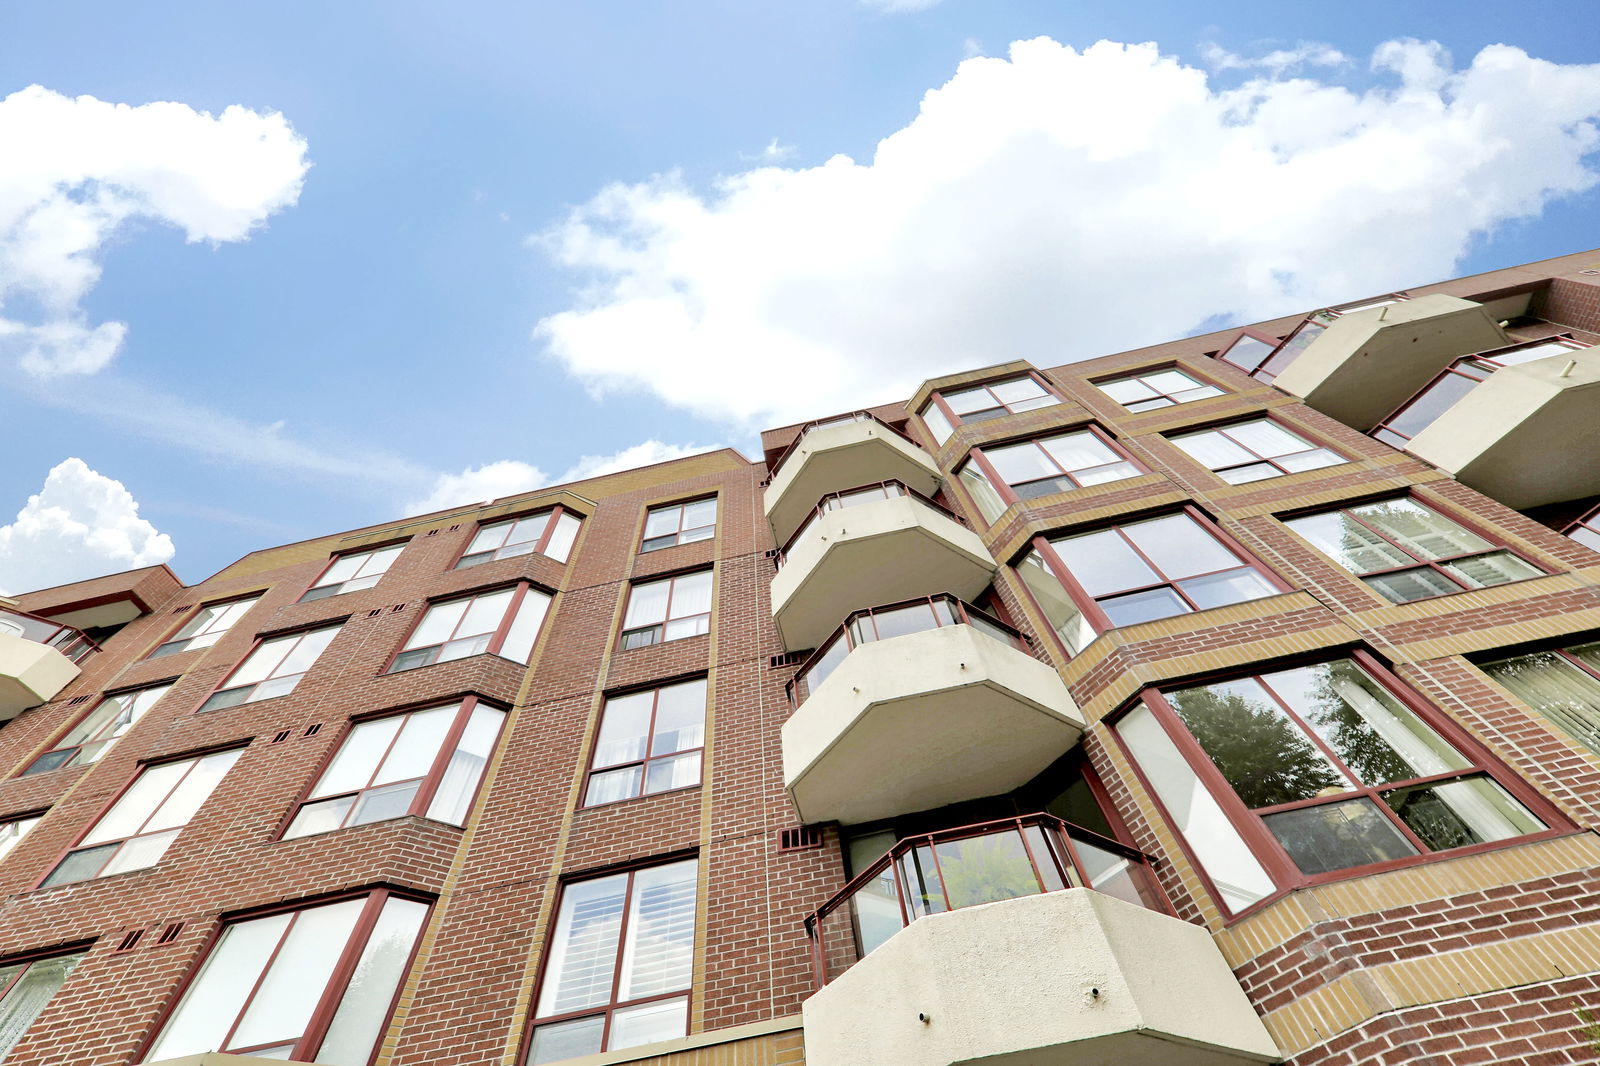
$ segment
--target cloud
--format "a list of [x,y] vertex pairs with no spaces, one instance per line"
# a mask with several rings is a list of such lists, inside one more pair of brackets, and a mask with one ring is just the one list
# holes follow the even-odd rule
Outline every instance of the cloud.
[[464,470],[459,474],[439,474],[429,494],[405,505],[406,514],[421,514],[453,507],[479,503],[548,486],[568,483],[671,460],[716,449],[722,446],[672,445],[651,439],[609,455],[584,455],[558,477],[551,477],[538,467],[519,460],[502,460]]
[[68,458],[50,470],[39,493],[30,497],[11,524],[0,527],[0,592],[15,594],[170,561],[175,551],[170,537],[139,516],[139,504],[122,483],[92,470],[79,458]]
[[1258,57],[1245,57],[1226,50],[1213,43],[1202,47],[1202,56],[1214,70],[1247,69],[1264,69],[1279,75],[1287,70],[1306,66],[1337,67],[1348,65],[1351,61],[1345,54],[1329,45],[1317,42],[1301,42],[1292,48],[1274,50]]
[[113,361],[128,329],[122,322],[89,323],[81,302],[100,280],[100,251],[121,225],[138,217],[181,228],[188,242],[242,241],[272,214],[296,202],[307,167],[306,145],[281,115],[232,106],[215,116],[177,103],[113,104],[88,96],[70,98],[35,85],[0,100],[0,280],[0,351],[36,377],[94,373]]
[[863,163],[841,155],[813,167],[758,166],[699,190],[674,173],[606,188],[533,241],[571,272],[578,286],[573,306],[538,322],[536,340],[594,393],[641,390],[694,413],[744,428],[795,421],[902,397],[931,375],[1019,358],[1047,366],[1156,342],[1218,320],[1252,321],[1451,275],[1468,248],[1508,220],[1536,216],[1550,200],[1594,187],[1600,67],[1552,64],[1497,44],[1455,71],[1438,46],[1398,40],[1378,49],[1379,85],[1358,91],[1327,80],[1256,78],[1226,89],[1153,46],[1102,42],[1081,51],[1039,38],[1012,44],[1008,58],[971,58]]

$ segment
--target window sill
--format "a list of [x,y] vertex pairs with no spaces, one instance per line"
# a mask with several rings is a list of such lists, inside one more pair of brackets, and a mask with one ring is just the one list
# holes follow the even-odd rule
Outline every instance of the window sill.
[[592,804],[583,804],[576,808],[576,812],[580,813],[595,810],[614,808],[630,804],[637,804],[664,796],[669,796],[701,789],[704,785],[702,781],[691,785],[687,785],[648,794]]
[[474,655],[461,657],[457,659],[441,660],[399,670],[386,669],[373,676],[380,678],[384,677],[409,675],[421,670],[480,659],[496,659],[526,670],[528,664],[494,653],[485,652]]
[[368,828],[374,826],[384,826],[406,821],[427,825],[437,826],[460,833],[464,831],[464,827],[421,815],[407,814],[351,826],[345,826],[288,838],[278,835],[268,844],[291,844],[301,841],[318,839]]

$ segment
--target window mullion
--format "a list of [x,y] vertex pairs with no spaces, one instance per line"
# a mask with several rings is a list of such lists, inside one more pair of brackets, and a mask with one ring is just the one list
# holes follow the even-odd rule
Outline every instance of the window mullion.
[[412,802],[410,813],[414,815],[425,815],[441,782],[448,763],[460,741],[477,702],[476,696],[469,696],[463,700],[450,727],[445,736]]
[[[145,828],[154,817],[193,771],[204,756],[199,756],[189,761],[189,766],[174,782],[158,801],[153,804],[146,815],[140,822],[136,830],[119,839],[125,841],[144,834]],[[101,816],[102,820],[115,807],[115,803]],[[138,776],[128,786],[129,791],[137,782]],[[146,772],[156,767],[147,767],[139,776]]]
[[1003,501],[1008,505],[1021,502],[1021,498],[1006,479],[1002,478],[984,453],[982,448],[973,448],[970,454],[969,461],[977,461],[991,484],[1001,496]]
[[347,937],[345,945],[327,980],[323,993],[291,1055],[303,1061],[313,1061],[313,1055],[320,1047],[354,973],[360,955],[375,926],[390,893],[381,889],[369,895],[358,918]]
[[612,1017],[619,1001],[622,983],[627,941],[633,918],[633,889],[638,871],[630,870],[623,890],[622,917],[619,926],[610,999],[605,1009],[601,1049],[609,1049]]
[[1100,605],[1098,599],[1088,594],[1066,566],[1047,537],[1040,535],[1034,538],[1034,546],[1045,558],[1053,575],[1079,607],[1081,613],[1089,619],[1097,632],[1103,632],[1113,627],[1108,616]]
[[[270,974],[284,946],[287,942],[302,912],[295,911],[279,936],[278,940],[237,1011],[223,1038],[219,1042],[217,1051],[226,1053],[231,1046],[234,1035],[253,1004],[256,996]],[[213,952],[221,942],[220,938],[212,947]]]
[[519,582],[514,588],[512,596],[503,612],[502,617],[492,634],[486,653],[498,654],[503,647],[507,635],[530,586],[527,582]]
[[[365,784],[353,791],[357,796],[375,787],[383,766],[411,722],[411,713],[398,716],[402,722],[385,746],[381,755],[375,762],[372,770]],[[346,736],[346,743],[357,731],[353,729]],[[351,811],[346,814],[353,813],[354,805],[352,805]],[[335,751],[335,760],[340,752]]]
[[1281,710],[1312,744],[1328,758],[1332,764],[1351,785],[1358,789],[1368,788],[1309,723],[1277,692],[1264,675],[1258,675],[1253,678],[1278,706]]
[[1386,542],[1398,548],[1407,555],[1421,563],[1425,564],[1430,561],[1424,559],[1378,527],[1354,513],[1353,509],[1341,509],[1339,512],[1376,535]]

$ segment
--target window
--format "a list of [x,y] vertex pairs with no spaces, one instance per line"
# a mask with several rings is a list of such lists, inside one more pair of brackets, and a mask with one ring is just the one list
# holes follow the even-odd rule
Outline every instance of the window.
[[339,631],[339,624],[261,640],[247,657],[202,705],[199,710],[206,711],[287,695],[292,691]]
[[1055,538],[1035,538],[1033,551],[1022,562],[1018,570],[1068,650],[1076,653],[1101,630],[1271,596],[1282,590],[1272,579],[1230,547],[1197,515],[1188,511],[1091,532]]
[[482,654],[492,654],[526,664],[549,604],[550,595],[523,582],[518,585],[430,605],[420,624],[415,628],[389,668],[390,673]]
[[708,539],[714,536],[717,510],[717,499],[713,497],[648,509],[640,552],[648,552],[681,544]]
[[1211,397],[1224,395],[1223,390],[1195,379],[1185,372],[1175,369],[1167,369],[1096,383],[1098,388],[1131,412],[1142,412]]
[[1279,347],[1279,340],[1264,334],[1257,334],[1247,330],[1240,333],[1236,339],[1217,353],[1218,358],[1256,376],[1261,376],[1258,372],[1266,374],[1269,381],[1282,369],[1285,361],[1281,358],[1276,360],[1270,358]]
[[1566,536],[1597,551],[1600,551],[1600,508],[1596,508],[1569,526],[1564,532]]
[[956,391],[939,391],[920,414],[941,446],[949,438],[953,425],[969,424],[1058,404],[1060,400],[1034,375],[1026,374]]
[[355,722],[283,835],[287,839],[414,814],[459,826],[465,821],[505,717],[504,712],[471,698],[459,703]]
[[95,825],[43,880],[41,888],[154,866],[238,758],[240,751],[236,749],[146,767]]
[[368,551],[337,556],[308,590],[300,598],[299,603],[370,588],[376,585],[405,545],[397,544]]
[[1400,603],[1539,576],[1544,572],[1426,506],[1406,497],[1366,504],[1288,520],[1286,525],[1393,603]]
[[1351,658],[1148,695],[1115,728],[1228,907],[1236,912],[1279,888],[1358,867],[1401,861],[1544,831],[1548,826],[1498,780],[1490,768],[1455,745],[1380,683],[1372,669]]
[[249,598],[200,607],[175,634],[152,651],[149,658],[155,658],[197,648],[209,647],[217,642],[261,598],[257,595]]
[[81,721],[56,743],[52,749],[41,754],[23,770],[23,775],[38,773],[64,766],[85,765],[98,761],[171,687],[170,683],[107,696]]
[[0,1062],[4,1061],[51,999],[59,990],[72,970],[83,957],[83,951],[18,962],[0,962]]
[[1581,346],[1559,340],[1546,340],[1461,358],[1440,372],[1414,396],[1405,402],[1370,431],[1370,435],[1396,448],[1405,449],[1416,435],[1426,429],[1470,392],[1500,369],[1579,350]]
[[10,853],[42,818],[42,813],[0,822],[0,860]]
[[707,688],[704,678],[609,698],[605,701],[584,804],[592,806],[700,784]]
[[1269,419],[1262,418],[1214,429],[1172,437],[1172,443],[1230,484],[1241,484],[1346,463],[1346,459],[1329,449],[1313,445]]
[[428,910],[427,904],[383,890],[365,896],[228,923],[142,1062],[211,1052],[343,1066],[366,1066],[378,1044]]
[[709,629],[713,575],[711,569],[635,585],[631,588],[623,625],[622,646],[624,650],[707,633]]
[[567,884],[564,889],[539,994],[528,1062],[532,1066],[608,1050],[616,1050],[686,1036],[693,956],[696,897],[696,859]]
[[1534,709],[1593,751],[1600,752],[1600,643],[1587,643],[1483,663],[1481,669],[1525,704]]
[[[1000,512],[988,513],[996,503],[1003,504],[1137,476],[1144,471],[1121,454],[1104,434],[1091,428],[1036,440],[974,449],[972,459],[958,472],[990,522],[997,520]],[[973,488],[976,481],[982,481],[987,488]],[[996,484],[1005,485],[1005,490],[997,490]]]
[[558,562],[565,562],[581,524],[580,517],[560,506],[550,510],[519,518],[508,519],[482,525],[455,566],[460,569],[492,561],[533,553],[542,554]]

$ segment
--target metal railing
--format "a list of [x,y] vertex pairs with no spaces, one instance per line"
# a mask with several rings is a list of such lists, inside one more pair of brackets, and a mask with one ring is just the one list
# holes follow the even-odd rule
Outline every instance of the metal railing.
[[844,660],[852,650],[860,645],[951,625],[967,625],[984,634],[1026,652],[1029,648],[1027,638],[1010,626],[947,592],[856,611],[815,651],[807,658],[787,686],[791,706],[797,708]]
[[770,483],[778,474],[784,465],[811,431],[832,426],[863,421],[875,422],[886,430],[920,449],[921,445],[899,430],[867,411],[862,410],[818,420],[804,424],[795,438],[772,463],[766,482]]
[[818,988],[826,984],[918,918],[971,906],[1085,886],[1160,913],[1174,914],[1151,871],[1149,855],[1045,813],[1036,813],[904,838],[804,920]]
[[958,523],[967,525],[963,518],[898,480],[890,480],[858,486],[825,495],[799,527],[778,550],[774,557],[778,568],[782,568],[794,547],[823,516],[832,512],[897,497],[908,497]]
[[53,647],[75,663],[80,663],[99,648],[98,644],[77,628],[10,608],[0,608],[0,634],[8,634]]

